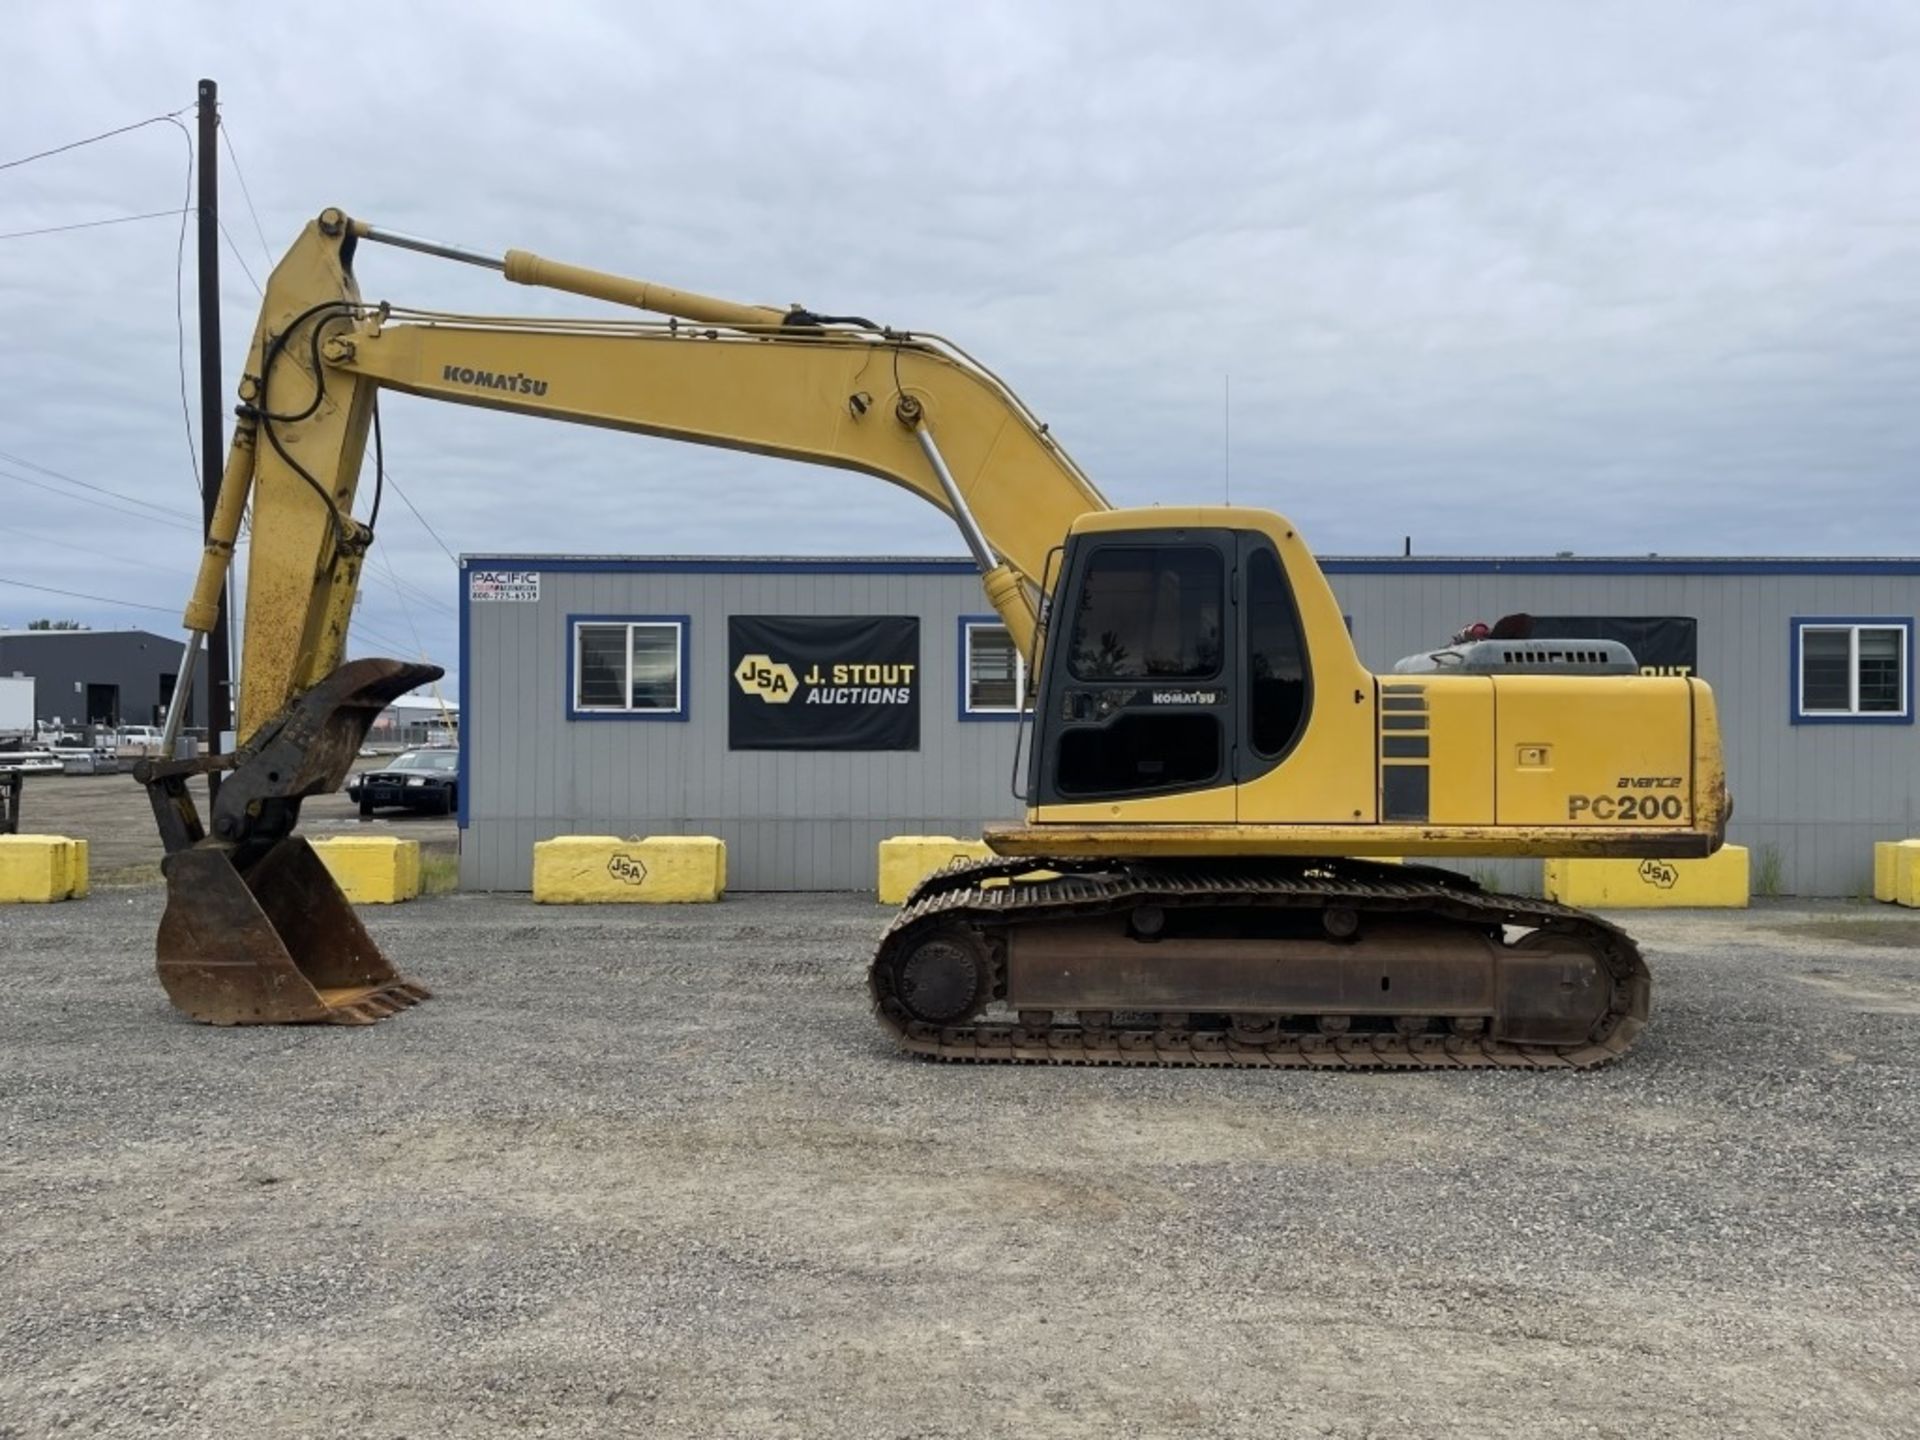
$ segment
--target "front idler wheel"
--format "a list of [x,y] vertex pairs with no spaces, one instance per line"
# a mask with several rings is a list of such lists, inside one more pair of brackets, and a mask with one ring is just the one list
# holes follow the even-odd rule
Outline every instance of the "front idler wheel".
[[951,1025],[972,1016],[984,1006],[991,992],[991,969],[983,943],[969,931],[943,928],[920,938],[894,963],[893,996],[911,1019],[934,1025]]

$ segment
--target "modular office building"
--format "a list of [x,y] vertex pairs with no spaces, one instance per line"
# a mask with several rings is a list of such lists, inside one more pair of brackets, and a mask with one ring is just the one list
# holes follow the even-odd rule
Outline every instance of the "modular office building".
[[[461,572],[461,881],[466,888],[528,890],[533,843],[559,834],[717,834],[729,846],[729,888],[744,890],[873,889],[877,842],[894,834],[978,835],[983,824],[1020,817],[1014,769],[1022,663],[986,603],[970,561],[931,559],[598,558],[519,555],[466,558]],[[1523,612],[1558,634],[1625,638],[1646,670],[1698,674],[1715,688],[1735,805],[1730,839],[1752,849],[1756,887],[1788,894],[1850,896],[1870,889],[1872,841],[1920,835],[1920,749],[1914,725],[1913,630],[1920,607],[1920,559],[1555,559],[1414,557],[1323,559],[1364,662],[1380,673],[1469,623]],[[1537,861],[1485,867],[1508,888],[1538,888]]]

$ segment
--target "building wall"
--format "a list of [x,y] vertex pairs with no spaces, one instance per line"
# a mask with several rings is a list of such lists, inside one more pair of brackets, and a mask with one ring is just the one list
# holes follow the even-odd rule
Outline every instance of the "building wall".
[[[85,688],[89,683],[119,686],[120,724],[153,725],[161,703],[160,676],[177,674],[182,656],[181,640],[140,630],[122,631],[41,631],[0,633],[0,675],[26,674],[35,678],[36,718],[48,724],[57,716],[68,725],[85,724]],[[199,658],[190,725],[204,727],[206,716],[206,662],[204,654]]]
[[[463,808],[462,886],[487,889],[529,889],[533,843],[560,834],[713,834],[728,845],[729,885],[736,889],[871,889],[878,841],[897,833],[978,834],[983,824],[1019,815],[1009,784],[1016,725],[1003,719],[959,720],[958,615],[988,613],[976,573],[967,562],[908,562],[823,569],[812,564],[773,574],[718,562],[688,562],[648,571],[545,569],[538,602],[462,603]],[[727,617],[733,614],[912,615],[920,618],[921,749],[914,752],[734,752],[727,749]],[[679,720],[567,719],[568,615],[688,616],[688,717]],[[530,569],[556,561],[469,560],[466,568]]]
[[[1349,615],[1361,660],[1376,670],[1389,669],[1397,658],[1437,645],[1463,624],[1510,614],[1679,615],[1697,618],[1700,675],[1714,687],[1735,807],[1729,839],[1752,849],[1756,884],[1766,855],[1777,857],[1782,894],[1849,896],[1871,891],[1871,842],[1920,834],[1920,733],[1913,724],[1792,724],[1791,623],[1797,617],[1885,617],[1912,620],[1920,610],[1920,562],[1724,562],[1714,566],[1685,561],[1457,562],[1419,560],[1328,561],[1329,578]],[[1539,862],[1491,862],[1484,867],[1503,886],[1539,887]]]
[[[462,712],[466,717],[462,884],[476,888],[527,889],[532,843],[559,833],[713,833],[727,841],[735,889],[869,888],[875,844],[891,833],[977,834],[982,823],[1019,814],[1009,787],[1015,726],[1005,721],[959,721],[958,615],[986,613],[977,578],[967,562],[819,563],[540,561],[469,560],[469,568],[545,568],[538,603],[463,603]],[[1325,562],[1364,661],[1378,672],[1469,622],[1511,613],[1692,616],[1697,620],[1700,672],[1715,687],[1736,806],[1731,838],[1755,851],[1756,880],[1771,861],[1782,893],[1854,896],[1870,888],[1871,841],[1920,834],[1920,730],[1911,724],[1791,724],[1791,620],[1813,616],[1913,618],[1920,610],[1920,562],[1334,560]],[[925,673],[920,752],[728,752],[726,742],[728,614],[917,614]],[[568,614],[688,615],[690,721],[568,721],[565,712]],[[1453,862],[1509,889],[1538,890],[1538,861]]]

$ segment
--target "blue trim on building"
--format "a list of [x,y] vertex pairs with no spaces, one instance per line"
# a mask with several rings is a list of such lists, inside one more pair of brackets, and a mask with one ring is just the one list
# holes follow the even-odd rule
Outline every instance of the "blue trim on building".
[[[1500,575],[1920,576],[1920,558],[1566,557],[1509,558],[1493,557],[1321,557],[1319,562],[1325,574]],[[784,557],[760,559],[749,557],[553,557],[508,555],[464,557],[462,567],[565,573],[779,574],[816,573],[901,575],[924,574],[978,574],[971,559],[899,557],[871,560],[831,557]]]
[[456,827],[463,832],[469,824],[471,727],[470,682],[470,593],[465,562],[460,567],[458,607],[458,699],[457,804]]
[[477,556],[463,558],[463,566],[473,569],[504,569],[545,573],[754,574],[873,574],[881,575],[979,574],[972,560],[938,558],[873,560],[826,558],[696,558]]
[[[1019,722],[1025,713],[1019,708],[1009,710],[969,710],[967,703],[969,679],[967,632],[969,625],[990,625],[1002,629],[1006,628],[1003,618],[996,614],[963,614],[957,617],[957,682],[956,705],[957,719],[962,722]],[[1024,666],[1024,657],[1019,657],[1017,665]]]
[[1530,559],[1416,558],[1324,558],[1319,561],[1324,574],[1344,574],[1602,576],[1920,576],[1920,559],[1663,558],[1550,558]]
[[[564,699],[567,721],[609,721],[686,722],[690,717],[690,615],[589,614],[569,613],[565,618],[566,675]],[[672,624],[678,626],[678,708],[672,711],[652,710],[580,710],[574,704],[575,690],[576,625],[593,623],[626,624]]]
[[[1792,726],[1823,725],[1911,725],[1915,724],[1915,692],[1914,659],[1915,621],[1912,617],[1886,616],[1795,616],[1790,618],[1789,719]],[[1902,629],[1906,635],[1902,659],[1905,688],[1905,707],[1903,714],[1867,713],[1803,713],[1801,709],[1801,632],[1807,627],[1869,626]]]

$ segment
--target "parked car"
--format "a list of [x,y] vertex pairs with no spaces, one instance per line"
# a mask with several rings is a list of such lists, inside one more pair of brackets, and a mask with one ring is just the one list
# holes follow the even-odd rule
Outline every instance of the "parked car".
[[114,748],[117,756],[124,759],[156,758],[160,756],[164,731],[158,726],[126,725],[121,727],[114,734]]
[[404,752],[389,765],[353,776],[346,787],[349,798],[357,802],[362,816],[371,816],[377,808],[401,808],[439,814],[453,814],[458,804],[458,750],[418,750]]

